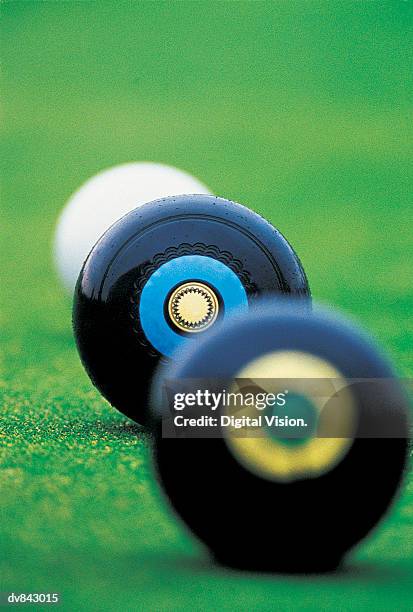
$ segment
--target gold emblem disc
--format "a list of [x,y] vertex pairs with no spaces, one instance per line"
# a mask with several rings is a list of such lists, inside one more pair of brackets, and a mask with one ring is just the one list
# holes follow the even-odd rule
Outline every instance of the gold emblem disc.
[[217,317],[219,309],[219,304],[217,296],[210,287],[200,282],[193,281],[185,283],[177,287],[170,296],[168,304],[168,310],[169,316],[173,324],[181,331],[193,333],[204,331],[214,323]]

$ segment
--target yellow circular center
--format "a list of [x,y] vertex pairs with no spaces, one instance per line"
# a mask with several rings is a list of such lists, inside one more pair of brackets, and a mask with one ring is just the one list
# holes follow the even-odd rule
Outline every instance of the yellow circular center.
[[[278,393],[287,390],[303,395],[311,401],[322,419],[318,437],[312,437],[303,444],[290,447],[264,434],[260,437],[240,435],[240,430],[226,429],[226,443],[231,451],[246,468],[264,478],[282,481],[291,481],[319,476],[331,470],[345,457],[353,442],[352,437],[355,431],[356,411],[353,396],[344,377],[333,365],[314,355],[297,351],[279,351],[264,355],[245,366],[234,378],[245,380],[249,387],[254,386],[266,392]],[[334,413],[324,410],[328,398],[324,397],[325,391],[320,394],[311,392],[311,385],[315,383],[320,384],[320,378],[331,389],[327,391],[327,396],[335,398]],[[327,421],[334,418],[334,431],[340,432],[340,437],[323,437],[323,431],[332,431],[332,423]],[[256,416],[252,407],[247,407],[237,411],[237,416]]]
[[177,287],[170,296],[168,304],[168,313],[171,321],[179,330],[194,333],[203,331],[210,327],[215,321],[217,317],[219,309],[218,298],[212,289],[208,286],[202,283],[193,281],[185,283]]

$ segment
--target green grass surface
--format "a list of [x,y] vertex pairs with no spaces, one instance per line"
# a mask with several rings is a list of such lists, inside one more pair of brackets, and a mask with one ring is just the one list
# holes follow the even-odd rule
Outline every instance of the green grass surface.
[[51,257],[51,244],[56,216],[68,197],[84,180],[102,168],[129,160],[149,159],[177,165],[195,174],[217,193],[244,202],[273,221],[295,246],[306,268],[315,298],[340,308],[366,325],[388,350],[402,376],[413,376],[412,327],[413,294],[410,256],[413,250],[411,141],[411,38],[413,18],[412,2],[285,2],[5,2],[1,3],[3,116],[1,134],[2,209],[1,280],[0,568],[1,590],[61,592],[64,610],[113,610],[216,609],[409,610],[413,596],[413,480],[409,476],[401,497],[379,529],[352,555],[343,571],[329,576],[295,577],[237,573],[212,565],[204,551],[171,515],[157,489],[151,469],[149,440],[139,428],[108,406],[91,385],[78,360],[71,332],[71,305],[55,278]]

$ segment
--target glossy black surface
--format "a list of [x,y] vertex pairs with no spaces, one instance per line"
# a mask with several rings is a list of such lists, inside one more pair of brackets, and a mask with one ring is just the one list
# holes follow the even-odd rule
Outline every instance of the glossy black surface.
[[[74,296],[73,325],[77,344],[82,361],[92,381],[113,406],[139,422],[146,423],[148,384],[161,356],[146,341],[139,323],[139,294],[147,278],[162,263],[183,254],[204,254],[221,259],[239,276],[250,298],[272,292],[292,295],[306,299],[310,296],[306,277],[298,258],[285,238],[263,218],[241,205],[213,196],[197,195],[172,197],[150,203],[129,213],[109,229],[93,248],[80,274]],[[196,344],[198,337],[190,340]]]
[[[208,336],[193,350],[188,350],[181,360],[159,371],[152,392],[152,412],[154,420],[155,458],[159,479],[166,494],[177,513],[221,562],[238,567],[291,572],[307,572],[334,569],[347,551],[365,537],[387,510],[399,486],[407,460],[408,440],[407,403],[405,395],[391,367],[367,337],[347,324],[319,314],[306,316],[283,313],[276,316],[269,305],[241,321],[235,321]],[[288,482],[271,481],[253,474],[237,461],[222,438],[201,439],[162,438],[161,427],[162,417],[171,411],[159,393],[163,379],[229,379],[247,363],[259,356],[276,350],[292,350],[309,352],[331,363],[347,378],[385,379],[391,383],[378,386],[367,382],[353,387],[358,419],[356,438],[347,454],[333,469],[317,477]],[[386,428],[399,438],[358,438],[376,427],[379,421],[382,433]]]

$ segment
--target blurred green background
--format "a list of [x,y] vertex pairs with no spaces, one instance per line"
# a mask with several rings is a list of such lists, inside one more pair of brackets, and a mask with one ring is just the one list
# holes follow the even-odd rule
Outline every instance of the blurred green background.
[[413,224],[412,205],[412,2],[293,1],[275,2],[15,2],[2,0],[1,7],[2,112],[1,129],[2,225],[1,260],[1,312],[0,535],[0,590],[62,592],[63,607],[68,610],[267,609],[411,609],[413,594],[413,481],[411,477],[390,516],[337,575],[298,578],[233,572],[211,565],[206,554],[170,514],[155,485],[149,458],[149,441],[140,429],[106,404],[90,384],[79,363],[71,332],[71,305],[55,276],[50,250],[56,218],[65,201],[82,182],[101,169],[130,160],[153,160],[175,165],[196,175],[216,193],[243,202],[269,218],[292,242],[305,266],[315,298],[340,308],[366,325],[390,353],[401,376],[413,376],[412,281]]

